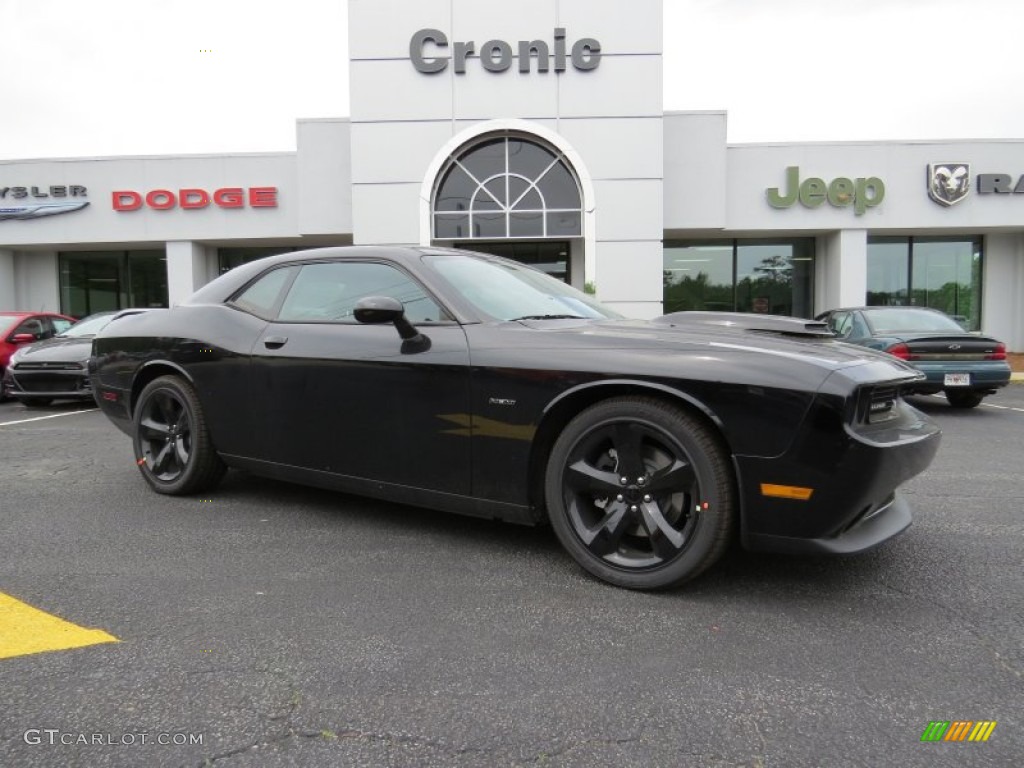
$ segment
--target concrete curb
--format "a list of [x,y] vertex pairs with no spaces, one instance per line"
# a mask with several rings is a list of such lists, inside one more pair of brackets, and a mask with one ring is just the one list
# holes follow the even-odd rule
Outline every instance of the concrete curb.
[[1011,382],[1018,382],[1016,383],[1024,382],[1024,372],[1011,372]]

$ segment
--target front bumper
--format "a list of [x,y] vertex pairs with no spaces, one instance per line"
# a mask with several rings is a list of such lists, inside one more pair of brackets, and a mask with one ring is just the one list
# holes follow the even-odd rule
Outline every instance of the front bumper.
[[4,395],[18,399],[46,398],[53,399],[72,399],[93,400],[93,390],[86,370],[64,371],[43,371],[17,372],[10,367],[4,372],[2,385]]
[[[910,524],[910,507],[896,491],[902,484],[928,468],[940,445],[941,433],[936,423],[899,398],[894,417],[883,424],[866,424],[851,420],[839,400],[819,398],[804,424],[799,437],[785,454],[777,457],[735,457],[741,482],[743,511],[740,539],[746,548],[761,551],[847,554],[867,550],[898,534]],[[813,491],[806,500],[766,496],[763,484],[801,487]]]
[[744,546],[749,550],[789,554],[854,554],[874,548],[908,528],[912,521],[911,509],[905,498],[896,491],[892,497],[881,503],[877,509],[870,509],[847,529],[834,536],[815,538],[797,538],[764,534],[748,533],[744,538]]

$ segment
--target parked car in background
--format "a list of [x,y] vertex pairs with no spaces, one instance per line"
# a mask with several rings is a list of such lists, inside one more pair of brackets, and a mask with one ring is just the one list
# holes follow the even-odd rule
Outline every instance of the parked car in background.
[[836,309],[819,315],[840,339],[846,342],[884,351],[908,363],[926,374],[926,380],[913,386],[916,392],[930,394],[943,392],[951,406],[958,408],[973,408],[980,404],[984,397],[1007,385],[1011,375],[1004,344],[991,337],[966,331],[955,319],[937,310],[918,307],[886,306]]
[[[74,318],[54,313],[36,312],[0,312],[0,382],[2,380],[11,356],[21,347],[38,341],[47,339],[70,328],[76,322]],[[4,400],[4,389],[0,383],[0,401]]]
[[668,587],[693,578],[711,566],[735,539],[748,548],[794,553],[850,553],[869,549],[908,527],[911,510],[896,488],[928,466],[940,443],[939,427],[899,396],[923,375],[892,357],[837,342],[822,322],[730,313],[677,313],[652,321],[628,320],[563,282],[512,260],[464,251],[405,247],[349,247],[290,253],[235,267],[174,308],[115,321],[96,337],[90,364],[97,404],[132,439],[134,464],[156,493],[176,495],[210,492],[229,466],[285,480],[522,524],[550,523],[565,549],[585,570],[615,585],[641,589]]
[[[55,399],[71,399],[92,400],[93,396],[87,368],[93,336],[117,318],[148,311],[144,309],[125,309],[116,311],[96,313],[76,323],[66,322],[57,334],[31,344],[26,344],[14,351],[2,376],[0,387],[6,396],[16,398],[28,407],[41,407],[49,404]],[[52,321],[55,327],[60,327],[56,321]]]

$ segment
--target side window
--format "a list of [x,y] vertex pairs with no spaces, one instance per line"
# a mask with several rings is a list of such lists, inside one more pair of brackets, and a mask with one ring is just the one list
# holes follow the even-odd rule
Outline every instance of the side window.
[[14,331],[12,335],[25,334],[31,334],[37,341],[46,338],[47,328],[44,318],[38,317],[29,317],[22,321]]
[[286,322],[332,322],[355,323],[353,312],[356,304],[360,299],[370,296],[389,296],[403,303],[407,319],[413,324],[446,320],[451,319],[419,285],[397,268],[386,264],[367,262],[329,262],[304,265],[292,285],[277,319]]
[[71,327],[72,323],[71,321],[56,317],[51,317],[51,322],[54,328],[56,334],[62,334]]
[[268,318],[272,317],[279,302],[281,293],[297,267],[286,267],[271,271],[261,277],[233,299],[231,303],[246,311],[261,317]]
[[860,339],[867,338],[870,334],[867,325],[860,313],[853,313],[852,318],[852,327],[851,338]]
[[851,313],[841,312],[839,313],[833,313],[829,318],[828,322],[829,326],[836,334],[842,338],[847,338],[850,334],[852,324]]

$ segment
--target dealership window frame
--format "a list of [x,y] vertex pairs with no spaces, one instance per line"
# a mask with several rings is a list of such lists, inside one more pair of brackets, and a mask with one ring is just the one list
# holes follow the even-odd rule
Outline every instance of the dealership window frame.
[[583,194],[579,179],[565,153],[533,136],[516,132],[488,134],[452,153],[438,173],[431,199],[431,231],[433,239],[455,243],[502,240],[565,240],[583,237]]
[[[133,249],[127,250],[67,251],[58,253],[58,282],[61,313],[81,319],[94,313],[135,307],[156,308],[169,306],[166,254],[165,249]],[[109,289],[105,290],[94,283],[107,285]]]
[[[815,237],[790,238],[675,239],[663,241],[663,308],[665,313],[688,310],[725,311],[805,317],[814,317],[814,274],[816,259]],[[681,289],[670,295],[673,285],[682,285],[682,280],[670,281],[670,273],[691,271],[698,271],[688,298]],[[703,269],[681,264],[713,264],[718,275],[715,284],[707,281],[713,277],[710,268],[703,282],[697,282]],[[787,269],[791,270],[787,301],[779,300],[787,294],[781,277]],[[755,296],[754,275],[759,273],[762,293]],[[780,247],[791,249],[789,257],[770,252]],[[722,281],[722,274],[728,271],[728,284]]]
[[[969,331],[979,331],[981,326],[984,276],[984,242],[981,236],[962,235],[922,236],[869,236],[867,243],[867,267],[865,305],[870,306],[917,306],[938,309],[953,317]],[[947,273],[953,268],[954,280],[938,285],[933,283],[933,274]],[[958,245],[968,247],[960,253],[955,252]],[[947,248],[930,249],[929,246],[951,246]],[[959,281],[965,275],[969,281],[965,284]],[[969,256],[969,266],[965,266],[965,256]],[[878,279],[884,273],[885,283]],[[937,263],[930,263],[933,257]]]

